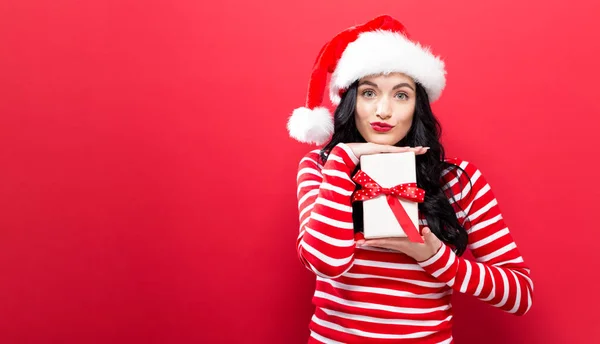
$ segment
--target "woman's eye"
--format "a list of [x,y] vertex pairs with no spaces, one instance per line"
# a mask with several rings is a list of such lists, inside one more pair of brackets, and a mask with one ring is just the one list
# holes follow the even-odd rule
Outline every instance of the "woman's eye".
[[405,100],[408,99],[408,95],[405,93],[399,93],[398,92],[397,97],[398,95],[402,97],[399,98]]
[[363,96],[369,97],[375,94],[374,93],[374,92],[370,90],[366,90],[362,92]]

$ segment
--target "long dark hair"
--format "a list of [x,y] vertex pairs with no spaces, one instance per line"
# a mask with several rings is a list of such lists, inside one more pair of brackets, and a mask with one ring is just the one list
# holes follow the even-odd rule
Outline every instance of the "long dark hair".
[[[445,152],[440,140],[442,129],[440,124],[432,112],[426,91],[420,84],[416,82],[416,103],[411,128],[405,137],[394,145],[414,147],[418,146],[431,147],[426,154],[416,156],[417,185],[425,191],[425,198],[423,203],[418,203],[419,210],[425,217],[429,228],[443,242],[452,246],[455,252],[460,256],[465,251],[468,241],[468,233],[458,220],[455,211],[449,201],[448,197],[454,198],[451,188],[446,188],[446,194],[442,188],[442,170],[459,168],[471,183],[470,179],[464,170],[458,166],[445,161]],[[342,96],[340,103],[334,112],[334,133],[330,141],[322,149],[320,153],[321,159],[325,162],[331,149],[339,143],[366,142],[356,127],[355,118],[356,100],[359,81],[355,81]],[[363,230],[363,221],[362,202],[354,202],[353,211],[354,231],[358,232]],[[360,168],[360,164],[353,173],[354,175]],[[361,187],[357,183],[357,189]]]

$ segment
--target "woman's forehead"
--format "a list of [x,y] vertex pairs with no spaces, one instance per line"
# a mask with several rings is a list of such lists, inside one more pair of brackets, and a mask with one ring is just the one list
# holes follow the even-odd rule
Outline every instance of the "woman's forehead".
[[359,79],[359,84],[361,80],[362,81],[368,81],[378,84],[376,85],[385,84],[395,84],[399,83],[404,82],[414,85],[415,83],[413,79],[409,76],[403,73],[399,72],[391,72],[389,73],[380,73],[366,76]]

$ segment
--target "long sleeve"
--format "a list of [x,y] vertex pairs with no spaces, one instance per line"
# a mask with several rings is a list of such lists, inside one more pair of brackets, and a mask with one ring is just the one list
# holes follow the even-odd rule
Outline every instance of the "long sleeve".
[[327,160],[322,167],[319,163],[318,149],[308,153],[299,163],[297,179],[297,192],[300,227],[300,231],[297,241],[297,254],[304,266],[319,276],[326,278],[334,278],[340,276],[352,267],[355,247],[351,200],[351,196],[355,188],[355,184],[351,178],[351,174],[359,161],[347,145],[340,143],[333,148],[329,154]]
[[468,247],[475,258],[475,262],[457,256],[445,243],[434,256],[427,260],[419,263],[427,272],[457,291],[473,295],[485,302],[517,315],[522,315],[528,312],[532,304],[533,283],[530,277],[530,272],[519,251],[503,218],[496,199],[489,185],[481,173],[473,164],[463,161],[459,164],[471,178],[471,185],[460,171],[448,174],[446,188],[452,188],[457,204],[463,209],[456,215],[468,233]]

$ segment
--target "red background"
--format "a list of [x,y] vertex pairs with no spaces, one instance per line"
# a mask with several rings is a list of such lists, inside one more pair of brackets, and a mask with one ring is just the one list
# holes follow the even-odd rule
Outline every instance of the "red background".
[[473,298],[455,295],[457,343],[591,343],[599,335],[596,274],[598,270],[597,209],[599,199],[597,152],[600,106],[598,102],[600,5],[597,1],[374,1],[216,1],[209,4],[196,1],[53,1],[13,0],[0,3],[0,343],[301,343],[307,340],[314,278],[297,260],[294,246],[298,227],[295,188],[297,162],[311,148],[288,139],[285,124],[292,109],[303,104],[311,66],[321,46],[340,30],[386,12],[403,21],[413,36],[445,58],[449,75],[446,92],[433,108],[444,126],[444,142],[449,154],[477,163],[493,187],[515,240],[532,271],[535,287],[533,308],[525,317],[510,316]]

